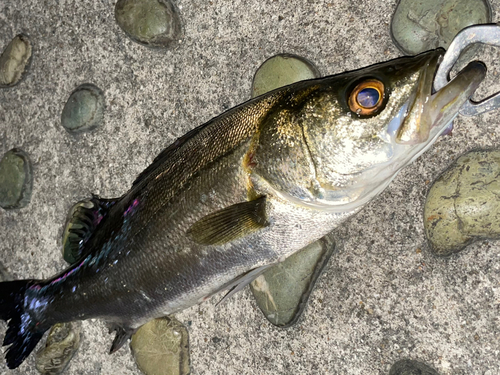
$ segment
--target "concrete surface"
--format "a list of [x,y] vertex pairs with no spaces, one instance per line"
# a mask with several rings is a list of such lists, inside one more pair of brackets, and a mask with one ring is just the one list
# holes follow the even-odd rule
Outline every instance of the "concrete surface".
[[[100,0],[15,0],[0,1],[0,49],[21,31],[29,35],[35,48],[31,69],[25,80],[15,88],[0,90],[0,149],[2,153],[14,147],[23,148],[33,159],[34,183],[31,205],[17,211],[0,211],[0,259],[15,278],[45,278],[64,268],[59,245],[66,214],[73,203],[94,193],[104,197],[120,196],[138,175],[168,143],[223,111],[250,98],[251,78],[262,61],[277,53],[295,53],[315,62],[324,75],[350,70],[400,56],[389,36],[389,22],[397,1],[342,1],[176,0],[185,26],[185,38],[176,49],[164,52],[148,49],[129,40],[114,21],[114,1]],[[493,375],[500,374],[500,243],[484,241],[473,245],[457,255],[439,259],[430,253],[424,237],[422,219],[423,203],[431,182],[460,154],[474,148],[500,146],[498,111],[472,119],[458,118],[453,136],[441,139],[431,150],[401,173],[389,189],[336,232],[341,244],[321,278],[301,321],[293,328],[282,330],[269,325],[247,289],[216,309],[215,299],[176,315],[190,330],[192,374],[387,374],[391,364],[404,357],[422,360],[444,374],[470,374]],[[127,346],[112,356],[106,354],[113,340],[101,321],[88,321],[83,324],[84,341],[66,374],[139,374]],[[92,132],[73,137],[60,126],[60,115],[65,102],[74,88],[89,81],[105,90],[105,125]],[[486,90],[491,93],[500,88],[496,80],[499,51],[489,48],[482,55],[494,74]],[[33,354],[18,370],[10,371],[1,363],[0,374],[36,374]],[[496,16],[500,1],[492,2]]]

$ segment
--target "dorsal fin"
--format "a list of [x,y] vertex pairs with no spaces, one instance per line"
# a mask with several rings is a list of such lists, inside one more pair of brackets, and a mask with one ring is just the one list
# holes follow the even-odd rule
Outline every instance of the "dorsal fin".
[[[171,158],[175,159],[175,154],[179,149],[184,148],[184,153],[181,158],[191,157],[193,161],[198,161],[202,158],[212,158],[214,153],[218,154],[222,152],[226,152],[244,139],[254,133],[258,127],[262,118],[281,100],[289,94],[290,88],[286,88],[280,88],[244,103],[227,111],[203,124],[193,129],[178,139],[172,144],[162,151],[154,160],[135,180],[133,184],[132,189],[146,180],[148,176],[152,175],[155,170]],[[169,166],[174,165],[178,160],[174,160]],[[197,140],[196,138],[201,135]]]
[[145,170],[140,173],[134,181],[132,186],[134,186],[142,181],[144,177],[148,175],[167,159],[183,144],[190,138],[201,131],[202,128],[208,124],[206,124],[193,129],[184,135],[177,139],[170,145],[161,152]]
[[68,215],[63,237],[63,250],[64,258],[68,263],[73,264],[81,260],[85,249],[85,245],[95,229],[106,216],[109,210],[116,202],[116,200],[101,199],[94,195],[93,198],[81,201],[75,204],[71,209]]

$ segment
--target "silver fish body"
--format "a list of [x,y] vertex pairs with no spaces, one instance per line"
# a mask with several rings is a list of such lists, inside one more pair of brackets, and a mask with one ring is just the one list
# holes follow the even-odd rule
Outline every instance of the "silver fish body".
[[134,330],[151,319],[172,313],[201,302],[219,291],[245,285],[267,267],[282,260],[328,233],[382,191],[402,168],[421,154],[434,142],[484,77],[484,66],[471,65],[446,87],[447,94],[432,92],[432,78],[443,51],[434,51],[411,58],[403,58],[355,71],[320,79],[300,82],[258,97],[234,108],[185,135],[164,151],[138,178],[129,192],[115,200],[92,200],[88,221],[92,230],[82,235],[80,253],[76,263],[59,275],[44,281],[25,280],[2,284],[4,292],[0,292],[0,317],[10,322],[4,345],[12,344],[7,351],[8,367],[17,367],[30,352],[45,330],[55,323],[92,318],[100,318],[117,324],[118,333],[112,348],[116,350]]

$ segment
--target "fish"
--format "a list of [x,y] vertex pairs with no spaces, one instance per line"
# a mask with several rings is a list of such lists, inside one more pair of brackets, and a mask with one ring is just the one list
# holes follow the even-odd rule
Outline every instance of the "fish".
[[140,326],[152,319],[172,314],[204,301],[223,290],[227,299],[272,266],[326,235],[382,192],[402,168],[415,160],[437,140],[484,78],[486,69],[481,62],[472,62],[441,90],[433,92],[433,78],[445,50],[439,49],[411,57],[403,57],[346,73],[296,83],[275,90],[237,106],[187,133],[164,150],[137,178],[128,192],[116,199],[91,198],[73,210],[67,238],[74,261],[67,269],[46,280],[25,279],[0,283],[0,318],[8,323],[4,341],[8,368],[18,368],[45,333],[53,324],[95,318],[111,323],[116,334],[110,352],[118,350]]

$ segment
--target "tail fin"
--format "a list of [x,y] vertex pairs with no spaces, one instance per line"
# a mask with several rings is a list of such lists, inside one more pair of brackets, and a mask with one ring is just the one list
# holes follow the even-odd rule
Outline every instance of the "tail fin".
[[17,368],[32,351],[42,337],[46,329],[41,328],[28,311],[25,311],[26,301],[25,294],[29,287],[35,284],[35,280],[18,280],[0,283],[0,318],[8,322],[8,328],[2,345],[10,345],[6,352],[6,356],[7,366],[11,369]]

